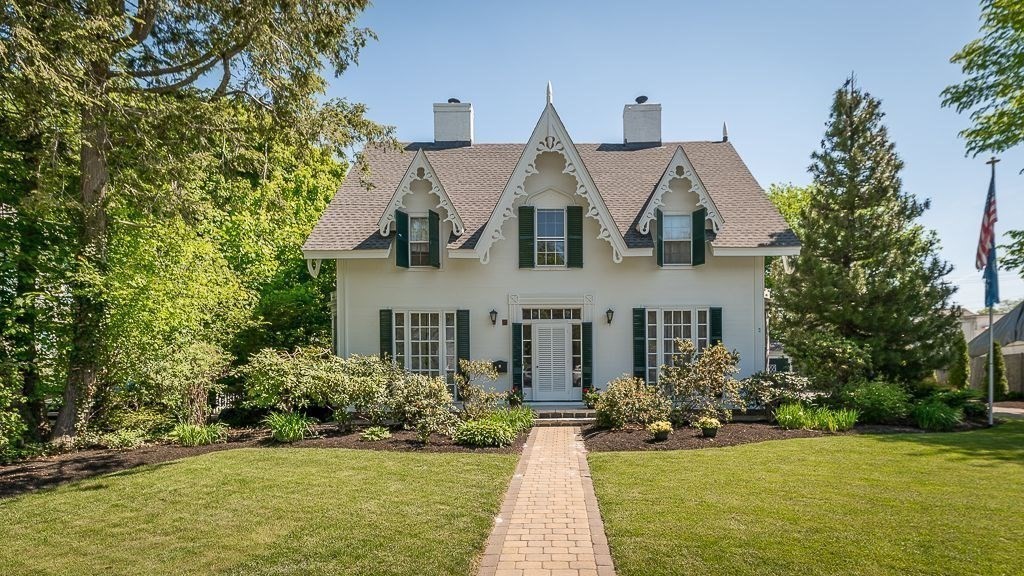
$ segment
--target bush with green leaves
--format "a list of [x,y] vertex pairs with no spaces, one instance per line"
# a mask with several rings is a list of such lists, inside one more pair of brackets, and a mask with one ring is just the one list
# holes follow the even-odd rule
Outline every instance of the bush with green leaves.
[[501,447],[511,445],[515,440],[516,434],[508,424],[492,418],[464,421],[458,424],[453,435],[453,439],[457,444],[476,447]]
[[532,428],[536,416],[532,409],[524,406],[499,409],[489,415],[486,419],[505,424],[517,435]]
[[619,429],[630,427],[643,427],[655,421],[668,419],[672,404],[657,387],[647,384],[641,379],[625,375],[609,382],[596,407],[596,423],[603,428]]
[[[266,348],[253,355],[247,364],[236,372],[245,379],[246,405],[251,407],[290,411],[305,408],[312,405],[331,407],[346,407],[350,402],[345,384],[348,362],[336,356],[329,349],[316,347],[297,348],[293,353]],[[355,356],[352,365],[356,366],[361,358]]]
[[969,388],[960,388],[956,389],[940,390],[931,395],[931,399],[941,402],[953,408],[962,408],[967,404],[980,401],[982,399],[982,395],[980,391]]
[[760,371],[741,381],[740,390],[749,408],[761,408],[770,413],[783,403],[790,403],[808,401],[814,393],[810,392],[810,379],[792,372],[772,372]]
[[818,390],[836,391],[848,383],[863,380],[871,368],[871,352],[860,343],[852,339],[845,338],[828,329],[793,330],[787,335],[786,346],[788,351],[794,354],[794,361],[800,372],[808,377],[812,385]]
[[12,386],[8,386],[8,381],[0,372],[0,457],[7,455],[13,455],[22,444],[22,438],[27,431],[27,427],[16,407],[23,399]]
[[912,409],[910,415],[915,424],[922,429],[930,431],[950,431],[963,422],[963,412],[961,408],[954,408],[936,400],[927,400],[915,405]]
[[855,410],[843,408],[835,409],[824,407],[809,407],[799,403],[781,405],[775,412],[775,420],[783,429],[801,429],[820,430],[832,432],[845,431],[853,428],[860,414]]
[[372,426],[367,428],[360,433],[360,440],[371,442],[383,440],[391,437],[391,432],[387,427],[379,426]]
[[986,403],[975,401],[971,401],[963,404],[961,408],[965,418],[976,420],[986,419],[988,414],[988,407]]
[[210,416],[210,395],[222,389],[221,378],[227,374],[233,357],[217,345],[205,342],[192,341],[177,344],[152,363],[149,367],[149,379],[153,396],[179,421],[200,425],[205,424]]
[[401,378],[393,382],[390,388],[390,400],[393,410],[393,418],[404,426],[416,430],[418,439],[423,443],[427,443],[431,434],[437,433],[450,436],[457,420],[451,409],[452,399],[448,386],[443,379],[417,374],[408,373]]
[[880,380],[856,383],[844,389],[840,395],[840,402],[844,407],[858,411],[860,415],[860,422],[870,424],[894,424],[902,422],[908,414],[910,397],[903,387],[897,384]]
[[483,382],[494,382],[499,376],[491,360],[472,360],[461,359],[459,363],[459,371],[455,376],[458,399],[462,402],[461,417],[465,420],[481,419],[496,411],[507,398],[507,392],[489,391],[483,387]]
[[344,361],[344,377],[343,384],[347,398],[357,415],[376,425],[384,424],[390,421],[400,420],[401,416],[396,417],[392,388],[406,378],[406,372],[394,363],[376,356],[367,356],[353,355]]
[[228,432],[228,427],[222,423],[218,423],[198,425],[189,423],[178,423],[167,436],[179,445],[188,447],[214,444],[223,442],[227,440]]
[[647,432],[656,438],[661,437],[667,437],[667,435],[671,434],[673,430],[672,424],[666,420],[660,420],[652,423],[647,426]]
[[264,424],[270,429],[272,440],[283,443],[292,443],[314,435],[313,427],[315,420],[297,412],[273,412],[264,419]]
[[75,438],[75,447],[80,448],[103,448],[115,450],[127,450],[136,448],[146,443],[147,435],[142,430],[126,428],[105,432],[86,431]]
[[696,420],[693,424],[694,427],[701,429],[717,429],[722,427],[722,423],[717,419],[713,417],[704,416]]
[[741,392],[741,383],[732,377],[738,372],[739,357],[720,343],[705,349],[698,355],[691,340],[676,339],[672,366],[662,366],[658,382],[665,396],[669,399],[672,407],[680,411],[685,419],[692,420],[702,417],[713,417],[723,421],[730,421],[733,409],[746,410],[746,401]]

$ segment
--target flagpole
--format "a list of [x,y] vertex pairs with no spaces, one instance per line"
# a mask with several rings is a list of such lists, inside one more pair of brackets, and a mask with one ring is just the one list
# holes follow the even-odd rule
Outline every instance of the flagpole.
[[[989,322],[988,326],[989,338],[989,354],[988,352],[989,367],[988,372],[989,376],[988,387],[988,422],[989,426],[994,425],[994,341],[993,325],[994,303],[988,306],[988,310]],[[991,167],[991,176],[993,183],[995,176],[995,164],[1000,161],[994,156],[987,162]]]

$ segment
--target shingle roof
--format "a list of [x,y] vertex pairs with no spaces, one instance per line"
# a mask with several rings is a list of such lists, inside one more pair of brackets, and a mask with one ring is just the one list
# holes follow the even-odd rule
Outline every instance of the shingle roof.
[[[651,247],[651,236],[638,234],[635,225],[643,208],[663,174],[677,147],[681,146],[721,214],[724,224],[713,242],[713,246],[734,248],[798,246],[799,242],[751,174],[729,142],[675,142],[653,147],[629,147],[619,144],[575,144],[578,152],[629,247]],[[448,243],[451,248],[473,248],[524,149],[523,144],[476,144],[469,146],[450,146],[414,142],[396,150],[367,149],[362,157],[371,172],[364,177],[359,166],[353,169],[329,205],[304,245],[303,250],[349,250],[387,248],[391,239],[378,234],[377,222],[403,177],[416,150],[422,149],[465,224],[466,233]]]

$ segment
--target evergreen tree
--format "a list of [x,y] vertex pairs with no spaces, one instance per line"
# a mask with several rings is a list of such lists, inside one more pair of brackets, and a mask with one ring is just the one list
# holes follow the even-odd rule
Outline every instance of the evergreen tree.
[[937,257],[938,237],[915,222],[929,206],[903,190],[900,175],[903,164],[887,134],[879,100],[859,88],[851,76],[836,93],[820,150],[812,154],[811,172],[816,190],[801,215],[803,230],[801,254],[796,260],[793,274],[780,278],[775,295],[780,309],[780,331],[788,353],[820,386],[833,387],[861,377],[881,377],[911,384],[919,381],[932,370],[943,367],[949,357],[949,344],[959,329],[948,302],[955,289],[945,278],[952,268]]
[[[993,364],[994,376],[994,397],[995,401],[1003,400],[1009,393],[1009,389],[1008,380],[1006,375],[1005,360],[1000,343],[998,341],[993,343],[994,357]],[[985,360],[985,377],[982,386],[983,391],[987,394],[989,378],[989,363],[987,357]]]
[[954,340],[952,353],[954,354],[952,363],[949,368],[948,381],[949,386],[955,389],[963,389],[968,387],[970,383],[970,360],[966,338],[961,330],[956,335]]

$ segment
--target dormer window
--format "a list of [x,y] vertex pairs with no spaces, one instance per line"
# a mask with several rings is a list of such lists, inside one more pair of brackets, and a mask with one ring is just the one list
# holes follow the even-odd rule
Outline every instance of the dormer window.
[[565,266],[566,262],[565,254],[566,240],[565,209],[536,209],[536,227],[537,231],[536,244],[536,266]]
[[664,255],[664,265],[688,265],[692,263],[692,238],[691,215],[665,214],[664,219],[663,245]]
[[429,246],[430,245],[429,224],[427,216],[410,216],[409,221],[410,230],[409,241],[409,262],[411,267],[431,267]]

